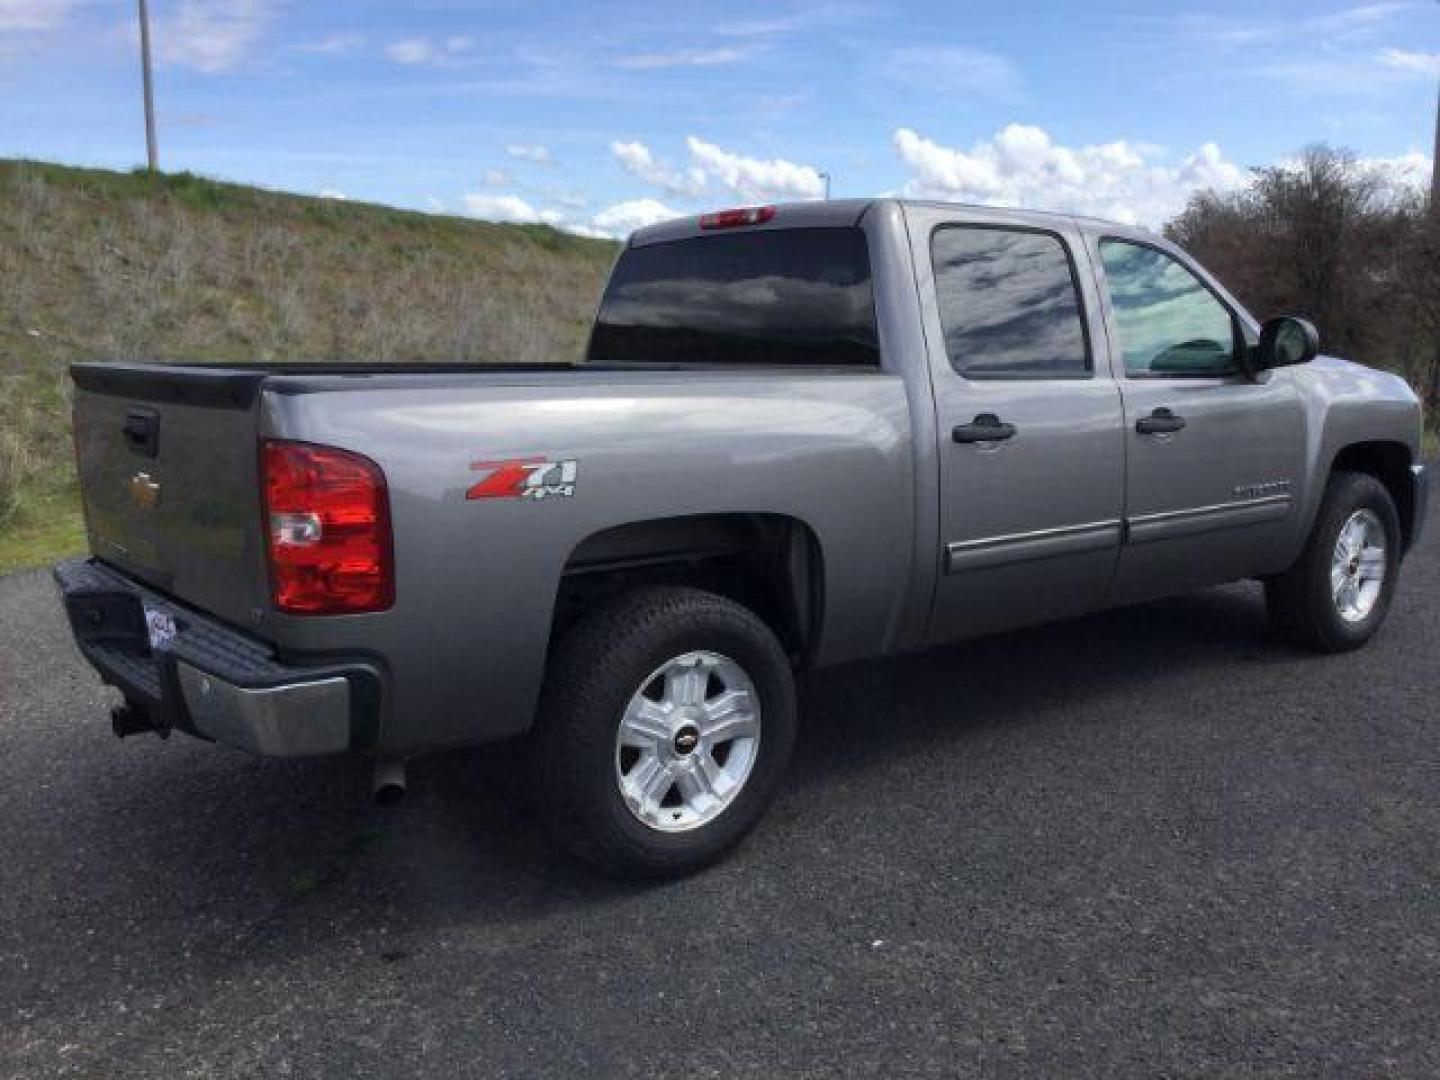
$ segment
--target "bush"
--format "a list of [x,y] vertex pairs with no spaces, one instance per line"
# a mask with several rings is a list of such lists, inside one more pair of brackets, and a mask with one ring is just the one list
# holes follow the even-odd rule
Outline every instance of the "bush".
[[1432,424],[1440,396],[1440,225],[1414,177],[1360,161],[1348,151],[1313,145],[1295,163],[1255,170],[1250,185],[1232,193],[1201,192],[1166,229],[1167,236],[1184,246],[1221,279],[1258,318],[1294,313],[1312,319],[1320,330],[1323,351],[1402,373],[1430,404]]

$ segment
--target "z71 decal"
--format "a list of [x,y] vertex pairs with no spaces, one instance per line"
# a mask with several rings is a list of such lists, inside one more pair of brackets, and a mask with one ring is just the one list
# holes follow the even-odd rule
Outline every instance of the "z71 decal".
[[526,499],[539,500],[554,497],[570,497],[574,495],[579,463],[573,459],[552,461],[539,456],[495,461],[472,462],[470,469],[486,474],[466,491],[466,500],[491,499]]

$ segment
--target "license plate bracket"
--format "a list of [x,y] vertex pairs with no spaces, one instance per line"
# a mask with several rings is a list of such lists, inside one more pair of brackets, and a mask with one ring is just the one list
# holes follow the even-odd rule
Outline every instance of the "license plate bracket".
[[128,642],[138,644],[147,640],[145,613],[137,596],[129,593],[96,591],[70,594],[67,601],[76,636],[82,642]]

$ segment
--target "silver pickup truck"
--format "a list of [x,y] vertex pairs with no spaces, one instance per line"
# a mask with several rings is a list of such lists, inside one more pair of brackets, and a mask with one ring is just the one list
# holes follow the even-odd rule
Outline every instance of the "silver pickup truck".
[[585,364],[536,366],[76,364],[75,438],[92,554],[55,571],[81,651],[124,699],[111,720],[117,733],[181,731],[264,755],[369,754],[381,792],[403,791],[403,761],[434,749],[526,736],[536,808],[561,845],[603,870],[630,875],[676,874],[713,861],[755,824],[781,780],[796,737],[796,672],[917,649],[1244,578],[1262,581],[1275,627],[1299,644],[1326,652],[1358,647],[1379,628],[1426,510],[1420,405],[1399,377],[1317,355],[1314,328],[1294,317],[1257,322],[1187,254],[1149,233],[1086,218],[880,199],[751,208],[667,223],[635,233],[620,256],[599,308]]

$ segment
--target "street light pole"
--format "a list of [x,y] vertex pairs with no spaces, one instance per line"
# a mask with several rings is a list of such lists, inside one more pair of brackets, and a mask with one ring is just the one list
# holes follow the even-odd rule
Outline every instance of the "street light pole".
[[154,116],[150,32],[147,0],[138,0],[139,15],[144,105],[148,167],[150,173],[158,172],[158,154]]

